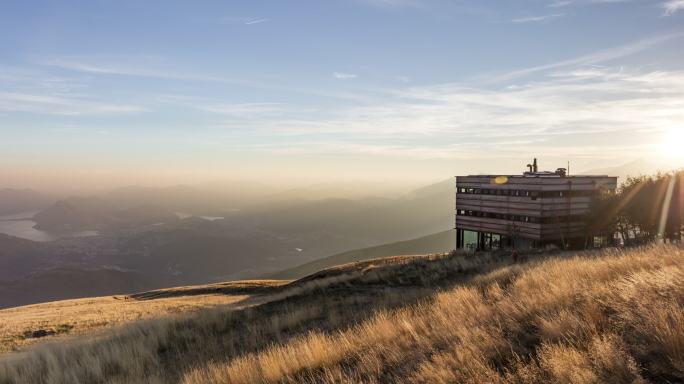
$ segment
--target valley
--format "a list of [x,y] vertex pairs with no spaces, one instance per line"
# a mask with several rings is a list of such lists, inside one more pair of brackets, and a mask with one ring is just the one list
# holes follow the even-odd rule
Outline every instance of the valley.
[[[27,238],[39,233],[38,241],[0,234],[0,261],[6,267],[0,274],[0,309],[47,301],[120,294],[180,285],[213,283],[231,280],[261,278],[326,257],[349,251],[431,235],[451,226],[452,212],[443,208],[452,202],[451,181],[447,180],[394,198],[328,198],[312,200],[291,197],[285,200],[261,196],[251,200],[228,195],[219,202],[218,192],[204,192],[190,188],[154,190],[128,188],[92,197],[72,197],[58,200],[31,216],[22,212],[10,217],[23,220],[9,222],[26,227],[32,223]],[[403,250],[393,247],[392,252],[422,253],[449,250],[449,235],[437,239],[424,241],[418,246]],[[362,252],[358,259],[386,256],[387,252]],[[226,210],[220,207],[237,206],[242,202],[242,208]],[[203,206],[192,206],[191,201],[204,201]],[[154,193],[161,194],[155,201]]]

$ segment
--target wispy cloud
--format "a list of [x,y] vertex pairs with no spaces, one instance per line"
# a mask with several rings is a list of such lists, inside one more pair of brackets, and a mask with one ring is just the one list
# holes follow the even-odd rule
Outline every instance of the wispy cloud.
[[259,18],[257,19],[251,19],[244,22],[245,25],[251,25],[258,24],[270,21],[270,19],[266,18]]
[[334,78],[342,80],[354,79],[358,77],[357,76],[356,74],[340,72],[334,72],[333,75]]
[[164,59],[156,56],[136,55],[75,55],[71,56],[58,56],[36,60],[37,64],[61,68],[74,71],[102,75],[113,75],[143,77],[161,78],[181,80],[222,81],[227,81],[223,78],[210,76],[193,73],[178,71]]
[[266,116],[271,116],[285,110],[282,105],[278,103],[234,103],[232,104],[211,104],[200,106],[199,108],[205,111],[238,118],[262,118]]
[[682,36],[681,32],[676,34],[670,34],[643,39],[631,43],[616,47],[602,50],[585,55],[552,63],[521,69],[498,75],[488,75],[486,82],[493,83],[508,81],[536,73],[565,67],[597,64],[606,62],[635,54],[665,42],[673,38]]
[[55,92],[64,93],[79,91],[88,87],[84,79],[52,74],[48,72],[28,67],[20,67],[4,66],[0,65],[0,90],[19,90],[26,92],[46,95],[46,94]]
[[255,17],[231,16],[222,17],[217,20],[221,23],[240,25],[240,24],[245,25],[251,25],[263,23],[270,21],[271,19],[267,18]]
[[0,111],[70,116],[117,115],[132,114],[147,111],[145,107],[128,102],[113,101],[106,98],[96,97],[93,93],[85,76],[76,76],[56,75],[44,70],[43,68],[0,66]]
[[571,5],[586,5],[607,4],[624,3],[634,1],[632,0],[555,0],[547,5],[549,7],[554,8],[570,6]]
[[547,22],[554,19],[560,18],[564,16],[564,14],[547,14],[549,15],[531,16],[524,17],[512,19],[511,22],[516,23],[530,23]]
[[679,90],[684,89],[684,72],[643,71],[606,67],[580,67],[556,73],[542,81],[527,82],[517,87],[480,88],[451,84],[407,88],[397,93],[394,99],[359,107],[340,109],[323,118],[282,119],[256,124],[255,129],[284,137],[274,149],[301,152],[319,151],[427,158],[471,158],[485,154],[492,159],[525,156],[531,152],[551,157],[564,153],[579,159],[615,158],[626,154],[647,155],[656,134],[684,119],[684,101]]
[[551,8],[556,8],[565,7],[570,5],[573,4],[572,1],[562,0],[558,0],[560,1],[555,1],[547,5]]
[[42,114],[73,116],[104,115],[116,115],[138,113],[145,111],[145,108],[133,105],[119,104],[95,101],[76,97],[12,92],[0,92],[0,110],[11,112],[24,112]]
[[418,0],[359,0],[365,3],[374,6],[390,8],[404,7],[408,7],[419,8],[424,6],[424,3]]
[[[33,60],[35,64],[60,68],[72,71],[102,76],[122,76],[156,78],[180,81],[228,84],[248,88],[274,90],[344,100],[366,101],[367,97],[358,93],[346,92],[331,92],[318,89],[312,89],[280,84],[275,81],[267,81],[252,80],[248,78],[230,78],[222,76],[215,76],[200,70],[189,71],[175,66],[163,58],[150,56],[138,55],[78,55],[76,56],[58,56]],[[342,79],[351,79],[357,76],[353,74],[335,72],[333,76]]]
[[666,16],[670,16],[677,12],[681,10],[684,10],[684,0],[669,0],[662,4],[662,5],[664,9],[664,15]]

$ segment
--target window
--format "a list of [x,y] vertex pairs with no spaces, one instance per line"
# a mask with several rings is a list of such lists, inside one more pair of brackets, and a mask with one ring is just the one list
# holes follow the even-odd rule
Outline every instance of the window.
[[[466,216],[492,219],[501,220],[522,222],[533,223],[557,223],[559,218],[557,217],[545,217],[543,218],[530,216],[506,214],[502,213],[487,212],[483,211],[463,210],[457,210],[457,215],[462,216]],[[577,219],[577,217],[569,217],[561,218],[562,220]]]
[[498,188],[481,188],[457,187],[457,194],[474,194],[498,196],[528,197],[536,201],[539,198],[556,198],[579,197],[593,197],[600,191],[594,190],[580,190],[546,191],[514,190]]

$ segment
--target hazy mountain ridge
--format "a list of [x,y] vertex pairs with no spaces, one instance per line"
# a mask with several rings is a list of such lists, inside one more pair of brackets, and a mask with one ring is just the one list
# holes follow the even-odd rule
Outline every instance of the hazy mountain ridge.
[[601,175],[618,176],[618,183],[623,183],[629,177],[635,177],[655,174],[659,172],[664,173],[670,172],[676,170],[677,168],[673,168],[672,165],[647,159],[639,159],[630,162],[610,167],[599,167],[587,170],[579,173],[585,175]]
[[245,210],[236,215],[231,216],[231,220],[254,223],[255,227],[279,233],[298,233],[302,234],[321,233],[332,233],[343,234],[349,239],[355,240],[364,247],[428,235],[453,227],[454,204],[453,181],[446,180],[396,198],[366,198],[358,200],[342,199],[331,199],[290,203],[283,206],[269,205],[252,210]]
[[0,233],[0,281],[11,279],[28,274],[51,265],[49,247],[44,244],[14,237]]
[[[154,249],[148,253],[113,254],[98,258],[76,257],[63,257],[61,262],[47,258],[51,248],[46,244],[17,239],[27,249],[13,254],[26,255],[30,249],[38,248],[43,258],[37,258],[41,263],[32,264],[22,270],[16,270],[0,279],[0,308],[55,300],[115,294],[159,288],[181,284],[209,283],[263,275],[263,265],[267,264],[274,268],[288,265],[274,259],[275,249],[261,242],[207,235],[195,235],[185,232],[176,232],[168,236],[169,240],[165,243],[163,234],[153,235],[161,238],[150,239],[146,236],[129,239],[129,249]],[[453,248],[454,236],[451,230],[421,238],[355,250],[327,257],[270,275],[270,278],[283,279],[298,278],[325,268],[345,263],[387,256],[445,252]],[[288,259],[295,263],[298,252],[293,249]],[[9,262],[16,262],[16,259],[5,259]],[[100,243],[100,247],[107,248],[106,244]],[[161,244],[155,248],[155,241]],[[74,253],[66,251],[67,256]],[[64,250],[70,249],[63,244]]]
[[29,189],[20,189],[4,188],[0,190],[0,215],[5,215],[30,211],[34,211],[39,210],[47,206],[55,200],[55,198],[39,192]]
[[400,256],[448,252],[455,248],[455,231],[450,230],[419,238],[360,249],[358,249],[327,257],[267,276],[274,279],[294,279],[301,278],[318,271],[338,265],[378,258],[393,256]]
[[143,226],[159,223],[170,223],[178,220],[178,216],[171,211],[154,205],[142,205],[125,208],[120,208],[114,203],[98,197],[73,197],[58,201],[32,217],[36,224],[35,228],[55,232],[64,232],[88,230],[110,230],[125,227]]
[[96,269],[84,269],[64,267],[57,267],[52,269],[33,273],[18,279],[7,281],[0,281],[0,308],[4,308],[58,300],[70,299],[119,294],[135,291],[140,291],[163,286],[170,282],[161,279],[155,280],[155,276],[143,274],[138,272],[104,268]]
[[[0,279],[14,287],[12,304],[41,301],[40,290],[26,289],[25,302],[21,299],[24,288],[34,280],[43,289],[59,293],[60,288],[50,271],[56,268],[70,268],[72,279],[89,281],[86,277],[80,278],[78,270],[84,275],[92,271],[104,271],[109,277],[91,287],[85,284],[80,296],[87,296],[95,293],[115,293],[128,282],[138,289],[150,289],[183,284],[195,284],[256,277],[270,274],[353,249],[361,249],[441,232],[453,226],[453,201],[452,180],[447,180],[396,198],[377,197],[358,199],[331,198],[319,200],[272,200],[227,213],[223,219],[206,220],[199,217],[177,218],[172,212],[177,206],[166,206],[162,197],[160,206],[143,205],[154,197],[154,189],[146,189],[143,197],[138,199],[139,188],[125,188],[126,198],[112,198],[109,194],[87,197],[72,197],[61,200],[36,215],[37,227],[60,231],[88,230],[99,231],[99,236],[69,237],[46,243],[20,241],[27,250],[38,249],[47,257],[31,256],[32,262],[16,263],[17,267]],[[64,290],[62,295],[44,296],[52,298],[69,298],[70,291]],[[113,274],[112,270],[129,272],[142,277],[133,279],[125,273]],[[183,195],[190,190],[181,186]],[[424,248],[422,252],[430,252],[434,248]],[[210,213],[219,214],[218,208]]]

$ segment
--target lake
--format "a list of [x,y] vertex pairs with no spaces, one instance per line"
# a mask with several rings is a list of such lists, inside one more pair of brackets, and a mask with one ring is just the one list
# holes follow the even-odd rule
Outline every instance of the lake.
[[210,221],[221,220],[222,220],[226,218],[223,216],[197,216],[190,214],[182,212],[173,212],[178,218],[183,219],[194,217],[202,218],[202,219]]
[[43,242],[56,240],[61,238],[72,237],[94,236],[100,234],[96,231],[81,231],[69,233],[61,233],[57,234],[32,228],[36,224],[31,218],[38,212],[32,211],[6,215],[0,215],[0,232],[8,235],[35,241]]

